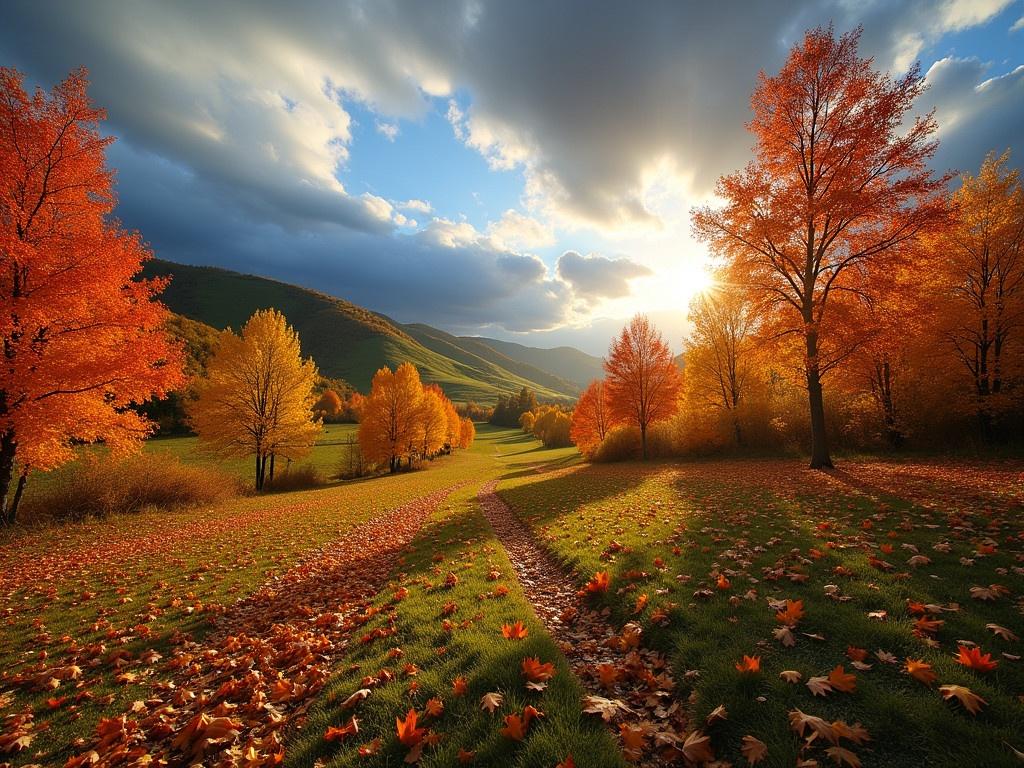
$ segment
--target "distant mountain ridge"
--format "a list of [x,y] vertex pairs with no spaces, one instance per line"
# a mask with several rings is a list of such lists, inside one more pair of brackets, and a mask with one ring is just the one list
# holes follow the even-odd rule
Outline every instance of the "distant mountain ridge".
[[[398,323],[385,316],[334,296],[271,279],[248,275],[215,267],[198,267],[153,259],[144,268],[144,277],[172,277],[162,299],[172,312],[219,329],[230,327],[238,330],[256,310],[273,307],[282,312],[300,335],[304,355],[311,355],[324,375],[344,379],[365,393],[377,368],[408,361],[416,365],[425,381],[439,384],[453,400],[493,403],[499,395],[517,392],[524,386],[534,390],[542,401],[568,401],[574,399],[589,380],[584,374],[601,360],[569,347],[549,351],[478,337],[457,337],[427,325]],[[557,356],[576,361],[576,365],[558,364]]]
[[486,345],[505,356],[542,370],[548,371],[556,376],[574,383],[582,389],[592,381],[604,377],[603,359],[569,346],[562,346],[548,349],[525,346],[517,343],[481,337],[459,337],[465,343],[475,342]]

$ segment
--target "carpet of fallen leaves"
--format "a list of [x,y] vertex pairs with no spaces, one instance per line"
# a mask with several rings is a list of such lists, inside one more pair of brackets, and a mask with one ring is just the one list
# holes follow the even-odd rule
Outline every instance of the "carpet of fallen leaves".
[[[551,473],[519,473],[501,484],[499,492],[557,560],[574,571],[577,588],[607,573],[602,602],[615,626],[640,625],[646,645],[667,655],[679,697],[693,696],[693,720],[710,738],[706,752],[689,763],[818,766],[1015,765],[1024,746],[1024,519],[1024,466],[1019,462],[981,463],[859,461],[842,463],[834,473],[811,472],[795,461],[709,461],[678,464],[590,466]],[[661,727],[652,723],[643,734],[654,739]]]
[[127,713],[101,721],[92,747],[68,762],[67,766],[135,764],[144,756],[147,764],[245,765],[254,767],[279,764],[283,761],[282,733],[292,719],[302,715],[329,676],[333,659],[372,615],[368,602],[386,582],[389,571],[428,516],[451,491],[445,488],[359,525],[230,608],[217,622],[217,630],[200,643],[181,638],[171,656],[156,671],[159,678],[149,698],[135,702]]
[[357,525],[461,480],[462,469],[453,463],[431,471],[307,492],[238,499],[211,509],[146,513],[64,526],[13,532],[0,541],[0,749],[0,765],[6,759],[17,765],[60,765],[83,750],[103,723],[148,700],[166,662],[187,643],[204,641],[233,605],[264,583],[272,581]]
[[1024,743],[1024,464],[846,461],[833,473],[810,472],[794,461],[727,461],[581,466],[565,451],[542,452],[515,431],[483,430],[473,450],[424,472],[310,492],[239,500],[209,510],[143,515],[15,534],[0,541],[0,766],[11,765],[395,766],[399,764],[618,768],[623,765],[918,766],[1019,764]]
[[480,489],[480,504],[508,555],[529,601],[570,662],[572,669],[588,689],[583,704],[584,712],[596,714],[613,727],[626,757],[640,765],[668,764],[705,754],[708,737],[696,728],[689,728],[686,703],[675,697],[676,683],[668,671],[664,654],[644,648],[641,625],[630,621],[619,630],[608,622],[609,609],[593,610],[589,597],[602,589],[598,581],[593,587],[580,589],[567,571],[541,546],[494,490],[494,480]]

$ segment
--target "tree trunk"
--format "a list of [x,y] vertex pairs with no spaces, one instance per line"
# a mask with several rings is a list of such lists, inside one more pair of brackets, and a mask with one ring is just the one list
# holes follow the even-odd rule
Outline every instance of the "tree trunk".
[[744,444],[740,419],[734,414],[733,418],[734,432],[737,446],[742,448]]
[[8,498],[14,471],[14,463],[16,455],[16,440],[12,430],[7,430],[0,437],[0,525],[11,525],[14,521],[14,515],[12,510],[13,504],[9,504]]
[[809,330],[806,335],[807,362],[806,367],[806,375],[809,400],[811,431],[811,456],[810,469],[827,469],[833,467],[829,452],[827,441],[823,396],[817,353],[817,333]]
[[262,490],[262,457],[260,453],[257,453],[255,460],[255,487],[257,491]]
[[641,430],[642,458],[645,462],[648,458],[647,437],[647,428],[646,424],[641,424],[640,430]]
[[20,474],[13,500],[10,506],[8,516],[11,524],[17,523],[17,513],[23,496],[24,490],[27,484],[28,468],[26,467]]
[[270,457],[270,463],[269,478],[272,485],[274,478],[275,462],[276,454],[271,452]]

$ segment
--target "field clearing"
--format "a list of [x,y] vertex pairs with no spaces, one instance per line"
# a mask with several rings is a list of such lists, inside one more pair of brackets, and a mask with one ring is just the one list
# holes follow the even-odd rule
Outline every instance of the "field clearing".
[[[743,737],[754,736],[768,746],[764,766],[793,766],[799,758],[833,764],[832,746],[847,749],[866,766],[1015,765],[1010,747],[1024,749],[1024,665],[1020,660],[1024,630],[1024,486],[1020,462],[977,463],[848,461],[830,476],[808,471],[796,460],[586,465],[572,449],[545,450],[530,436],[482,425],[473,448],[430,463],[424,471],[336,484],[317,490],[238,498],[209,508],[140,514],[14,533],[0,542],[0,669],[0,740],[21,730],[29,741],[3,757],[15,765],[59,765],[96,747],[111,760],[119,747],[175,762],[195,748],[205,765],[332,765],[398,766],[412,749],[396,740],[395,720],[415,709],[429,736],[419,764],[553,766],[572,754],[577,766],[623,766],[623,745],[641,766],[661,765],[654,742],[670,733],[655,704],[679,701],[688,733],[699,736],[718,759],[744,766]],[[598,570],[610,573],[610,589],[582,600],[607,614],[612,626],[666,660],[673,683],[649,689],[650,710],[635,698],[647,672],[627,662],[606,682],[596,669],[571,660],[578,644],[599,646],[612,638],[583,639],[592,626],[568,621],[576,639],[568,644],[534,615],[532,588],[519,582],[509,556],[485,518],[478,495],[496,480],[498,492],[581,590]],[[171,746],[199,704],[186,698],[168,705],[174,691],[186,691],[239,727],[236,737]],[[628,702],[641,717],[617,716],[607,728],[580,703],[592,692]],[[806,682],[841,665],[856,677],[853,689],[814,695]],[[792,648],[782,644],[774,602],[800,599],[805,613],[792,623]],[[952,658],[962,643],[975,643],[998,664],[989,672],[966,669]],[[939,694],[939,685],[964,685],[987,702],[974,716]],[[809,746],[791,729],[790,712],[821,717],[827,734]],[[520,667],[526,657],[553,665],[544,690],[529,690]],[[908,657],[930,663],[938,679],[928,686],[902,671]],[[253,650],[265,644],[283,659],[310,643],[321,648],[297,667]],[[501,732],[529,706],[542,713],[517,740]],[[866,728],[871,740],[835,737],[835,722]],[[742,675],[735,667],[744,655],[760,657],[760,672]],[[184,461],[200,460],[186,440],[167,441]],[[425,516],[398,526],[383,521],[407,508]],[[494,691],[504,698],[492,714],[480,708],[481,697]],[[523,640],[505,639],[501,628],[522,621]],[[343,704],[354,692],[372,690],[355,709]],[[779,679],[782,671],[802,673],[796,684]],[[373,567],[357,565],[375,551]],[[251,664],[261,679],[241,674]]]
[[[210,453],[195,436],[154,437],[144,443],[143,454],[156,456],[165,455],[188,465],[198,465],[215,468],[236,479],[246,488],[252,486],[254,469],[250,460],[243,458],[225,458]],[[357,441],[358,424],[325,424],[322,435],[308,455],[292,463],[293,467],[313,466],[324,481],[332,481],[349,468],[349,446]],[[32,473],[26,492],[26,501],[31,503],[32,497],[69,474],[77,471],[77,463],[73,462],[49,473]],[[80,449],[84,459],[105,449],[89,446]],[[286,473],[289,467],[286,461],[276,467],[277,472]]]
[[[872,737],[862,747],[842,740],[867,765],[1012,765],[1017,762],[1007,746],[1024,747],[1024,665],[1020,660],[1024,619],[1024,485],[1019,462],[967,466],[924,462],[847,462],[830,476],[805,470],[797,461],[709,461],[683,464],[583,466],[566,472],[523,473],[502,483],[500,492],[567,566],[576,570],[581,583],[598,571],[608,571],[612,585],[603,599],[619,622],[639,621],[652,645],[670,654],[677,679],[691,680],[696,697],[695,721],[701,723],[721,704],[729,717],[713,726],[718,757],[740,762],[741,738],[751,734],[768,745],[769,765],[795,765],[798,758],[828,760],[822,747],[801,751],[788,717],[796,709],[825,719],[862,723]],[[856,675],[855,690],[814,695],[806,684],[814,676],[827,676],[838,664]],[[975,717],[940,697],[936,685],[967,686],[988,703]],[[806,615],[794,623],[790,648],[772,634],[784,627],[771,601],[801,600]],[[976,644],[999,664],[993,672],[980,672],[955,663],[958,646]],[[938,679],[930,687],[902,671],[908,657],[931,664]],[[735,668],[744,655],[760,657],[760,673],[743,675]],[[800,671],[802,680],[792,685],[779,678],[782,671]]]

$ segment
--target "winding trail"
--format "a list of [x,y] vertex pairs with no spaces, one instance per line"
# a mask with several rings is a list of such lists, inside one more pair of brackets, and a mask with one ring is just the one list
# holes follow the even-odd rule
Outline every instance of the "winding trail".
[[69,762],[67,767],[150,764],[163,765],[238,766],[257,768],[279,764],[283,754],[281,731],[304,714],[329,677],[332,663],[370,617],[369,602],[386,585],[395,563],[429,517],[461,483],[424,496],[358,525],[232,606],[217,620],[217,628],[200,643],[181,635],[171,658],[157,668],[153,694],[148,700],[136,702],[126,714],[102,721],[92,747]]
[[[572,577],[540,544],[495,490],[498,481],[491,481],[482,487],[478,495],[479,504],[495,533],[507,552],[527,598],[547,630],[556,640],[588,694],[583,707],[603,709],[602,716],[622,744],[624,753],[638,766],[677,764],[681,752],[687,751],[688,722],[687,707],[676,695],[676,686],[663,655],[643,647],[641,626],[632,622],[617,631],[608,620],[608,611],[597,612],[590,609]],[[627,744],[624,735],[634,739]]]

